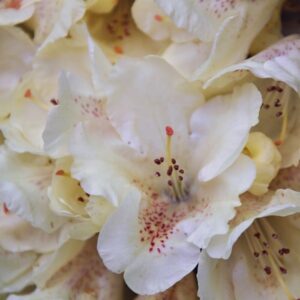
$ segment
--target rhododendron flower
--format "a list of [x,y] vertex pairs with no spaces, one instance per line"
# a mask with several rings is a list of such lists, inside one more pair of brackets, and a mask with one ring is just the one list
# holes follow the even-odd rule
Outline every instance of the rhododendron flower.
[[[110,78],[107,89],[107,103],[102,115],[78,124],[70,148],[74,161],[71,174],[79,180],[85,191],[92,195],[102,195],[116,205],[121,202],[120,206],[104,226],[99,238],[99,252],[106,266],[114,272],[125,272],[125,280],[134,291],[144,294],[151,294],[165,290],[188,273],[196,266],[200,247],[206,247],[212,235],[227,231],[227,223],[234,215],[234,207],[239,205],[239,195],[249,188],[255,176],[254,166],[250,159],[241,154],[251,127],[256,124],[261,98],[256,88],[252,85],[239,86],[233,93],[216,97],[203,104],[203,97],[193,84],[187,82],[171,67],[160,59],[151,57],[141,60],[125,59],[115,66]],[[143,88],[145,84],[150,93]]]
[[263,97],[263,104],[260,113],[260,122],[254,129],[262,132],[267,136],[272,139],[282,156],[282,162],[281,167],[297,166],[300,158],[299,142],[300,134],[300,121],[299,117],[300,101],[299,97],[300,89],[300,40],[299,36],[295,35],[287,37],[264,51],[238,64],[229,67],[223,70],[205,84],[206,94],[211,95],[229,90],[236,84],[240,82],[253,82],[259,89]]
[[128,0],[121,0],[109,14],[98,14],[87,12],[85,19],[90,32],[93,37],[99,44],[111,62],[115,62],[123,56],[136,57],[142,57],[149,54],[159,54],[167,47],[167,42],[160,41],[160,42],[153,40],[138,29],[133,19],[131,11],[132,5],[132,1]]
[[171,45],[169,50],[165,53],[164,57],[181,72],[190,79],[204,81],[208,79],[221,69],[239,61],[245,58],[249,52],[251,44],[267,23],[271,18],[274,11],[278,6],[281,1],[277,0],[257,1],[250,1],[238,0],[234,1],[228,0],[219,1],[217,0],[193,0],[189,1],[183,0],[176,1],[160,0],[156,0],[156,2],[164,12],[167,15],[173,20],[178,27],[184,29],[200,40],[201,43],[188,43],[188,45]]
[[[57,100],[58,96],[58,82],[61,72],[63,71],[72,73],[73,82],[77,89],[88,91],[88,93],[95,93],[102,88],[96,85],[96,73],[95,69],[98,68],[100,63],[108,63],[102,53],[93,42],[87,32],[86,28],[82,25],[77,25],[72,28],[71,32],[72,38],[62,38],[40,50],[32,62],[31,57],[26,51],[29,46],[33,47],[31,42],[28,47],[25,42],[23,53],[20,57],[27,63],[23,68],[28,72],[24,72],[21,65],[16,68],[13,60],[6,61],[7,71],[6,76],[12,75],[9,78],[3,77],[3,86],[7,80],[11,79],[11,84],[18,80],[14,85],[14,91],[9,90],[5,92],[3,100],[7,106],[6,113],[0,127],[6,139],[6,144],[14,151],[23,153],[27,151],[33,153],[43,155],[45,151],[52,155],[56,156],[60,153],[55,153],[48,148],[44,149],[43,133],[45,128],[48,115],[51,109],[59,104]],[[9,58],[9,54],[3,52],[3,60]],[[29,70],[29,63],[33,64],[32,70]]]
[[[263,196],[257,197],[245,194],[242,201],[242,206],[237,209],[237,215],[230,223],[230,231],[226,234],[213,238],[209,253],[211,257],[224,259],[210,259],[206,253],[201,254],[198,269],[199,297],[206,299],[226,299],[230,300],[241,299],[278,299],[282,300],[299,299],[300,291],[298,282],[299,268],[298,254],[299,250],[299,219],[300,205],[299,166],[281,170],[271,185],[269,192]],[[214,288],[217,283],[218,289]]]

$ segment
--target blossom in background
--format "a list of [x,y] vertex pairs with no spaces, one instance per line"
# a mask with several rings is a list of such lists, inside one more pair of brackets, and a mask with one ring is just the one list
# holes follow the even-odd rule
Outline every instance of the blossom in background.
[[[184,29],[199,40],[187,43],[176,43],[171,45],[164,54],[165,59],[173,65],[189,79],[204,82],[220,70],[245,58],[249,52],[252,43],[259,34],[264,28],[273,15],[280,8],[281,0],[248,1],[239,0],[231,1],[205,0],[200,1],[196,0],[189,1],[181,0],[175,1],[161,0],[155,0],[164,13],[171,18],[178,27]],[[264,33],[265,38],[268,35]]]
[[[225,235],[221,235],[213,239],[209,258],[204,252],[200,257],[198,271],[199,297],[206,299],[226,299],[230,300],[241,299],[276,299],[281,300],[299,299],[300,291],[298,282],[299,272],[299,214],[300,208],[299,195],[299,166],[282,169],[272,183],[269,193],[259,197],[252,196],[248,194],[244,195],[241,207],[237,209],[237,215],[230,223],[230,231]],[[218,257],[224,259],[214,259],[210,257]],[[219,288],[214,288],[217,283]]]
[[[96,239],[92,238],[83,244],[80,250],[71,258],[69,258],[69,262],[57,269],[45,282],[43,286],[26,295],[12,295],[8,297],[8,300],[19,300],[60,299],[92,299],[105,300],[109,299],[114,300],[121,300],[123,292],[123,284],[121,276],[109,272],[104,266],[100,259],[96,250]],[[69,247],[68,251],[65,251],[64,255],[70,255],[73,249]]]

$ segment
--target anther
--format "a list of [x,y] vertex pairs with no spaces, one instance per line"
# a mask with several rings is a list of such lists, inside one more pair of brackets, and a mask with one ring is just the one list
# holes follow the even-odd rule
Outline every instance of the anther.
[[60,169],[61,170],[58,170],[55,174],[59,176],[61,176],[65,175],[65,174],[64,170]]
[[172,163],[173,164],[175,165],[176,163],[176,161],[173,157],[171,161]]
[[184,174],[184,170],[182,169],[181,169],[178,171],[182,174]]
[[154,159],[154,163],[158,165],[162,164],[161,163],[160,159]]
[[175,165],[174,168],[176,170],[180,169],[179,168],[179,165]]
[[155,176],[160,177],[161,175],[158,171],[157,173],[156,171]]
[[163,163],[164,161],[164,157],[160,157],[160,162]]
[[170,165],[167,171],[167,175],[170,176],[171,176],[173,171],[173,167],[171,166]]
[[178,179],[181,181],[183,181],[183,177],[182,176],[178,176]]
[[168,184],[169,186],[173,186],[173,184],[172,180],[168,180]]
[[280,269],[281,273],[286,274],[287,274],[287,269],[286,269],[282,267],[280,267]]

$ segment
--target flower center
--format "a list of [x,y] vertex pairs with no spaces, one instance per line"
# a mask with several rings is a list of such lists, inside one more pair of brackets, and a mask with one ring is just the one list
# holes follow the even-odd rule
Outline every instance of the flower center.
[[284,276],[288,273],[285,263],[286,258],[291,252],[289,248],[285,246],[279,236],[274,229],[270,223],[266,218],[261,218],[263,219],[256,220],[249,229],[245,232],[245,238],[248,246],[256,262],[262,269],[266,276],[272,276],[282,287],[286,294],[288,299],[293,300],[298,300],[298,298],[294,297],[285,282]]
[[172,138],[174,134],[173,128],[167,125],[165,129],[166,137],[166,148],[165,155],[154,159],[153,163],[160,167],[155,173],[155,177],[159,177],[163,180],[166,180],[166,183],[169,188],[168,190],[172,200],[179,202],[184,201],[188,195],[188,193],[183,184],[185,171],[179,164],[176,159],[172,157]]

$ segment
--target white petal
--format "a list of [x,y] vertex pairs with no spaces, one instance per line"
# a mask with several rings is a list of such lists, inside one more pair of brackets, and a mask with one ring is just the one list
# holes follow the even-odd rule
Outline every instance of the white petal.
[[155,3],[154,0],[136,0],[131,8],[132,12],[133,18],[138,27],[144,32],[149,35],[152,39],[157,40],[166,40],[170,39],[176,42],[185,42],[194,39],[193,35],[182,29],[177,28],[173,21],[168,18],[160,9]]
[[34,53],[34,46],[32,42],[26,34],[18,28],[14,27],[2,27],[0,31],[0,38],[1,42],[0,47],[0,63],[1,67],[0,82],[0,99],[1,106],[0,117],[1,119],[5,117],[9,114],[11,101],[10,98],[10,94],[18,83],[22,76],[30,67],[31,63]]
[[196,212],[194,217],[183,222],[183,226],[188,228],[189,235],[188,240],[196,245],[200,248],[206,248],[209,244],[211,239],[216,235],[225,234],[229,229],[228,222],[233,219],[236,213],[234,208],[240,205],[239,195],[246,191],[251,185],[255,177],[255,167],[253,163],[248,157],[241,155],[233,165],[216,178],[206,183],[199,184],[197,193],[199,208]]
[[[36,21],[37,30],[35,38],[38,43],[44,42],[43,43],[40,48],[41,49],[48,44],[53,42],[58,39],[64,37],[68,34],[70,28],[78,21],[83,17],[85,10],[84,2],[80,0],[69,0],[59,1],[55,0],[51,1],[43,0],[37,5],[37,13],[34,21]],[[47,15],[45,18],[45,13]]]
[[137,60],[124,59],[117,65],[111,77],[110,86],[108,92],[108,114],[111,121],[125,142],[142,154],[155,157],[165,152],[165,126],[172,126],[176,136],[174,149],[179,151],[181,146],[184,147],[187,143],[186,139],[188,135],[188,121],[193,110],[197,107],[202,104],[203,98],[201,93],[191,84],[186,81],[171,67],[164,61],[156,57],[148,57],[148,58]]
[[8,209],[13,213],[30,222],[33,226],[41,228],[48,232],[54,231],[56,229],[62,224],[64,220],[53,213],[49,208],[49,201],[47,197],[47,188],[51,181],[52,171],[52,167],[49,163],[47,158],[38,157],[32,156],[28,154],[20,155],[10,152],[2,146],[0,150],[0,163],[1,167],[0,186],[1,202],[5,203]]
[[228,94],[224,96],[220,96],[213,98],[195,112],[193,114],[191,120],[192,138],[195,144],[193,151],[197,160],[201,167],[198,177],[200,181],[208,181],[218,175],[233,163],[240,154],[247,140],[249,132],[252,126],[258,122],[258,115],[261,102],[261,96],[256,87],[251,84],[247,84],[235,88],[232,94]]
[[8,1],[8,6],[3,8],[2,6],[0,9],[0,26],[4,26],[13,25],[24,22],[25,21],[29,19],[33,14],[35,10],[35,5],[34,3],[40,1],[38,0],[23,0],[19,1]]
[[169,240],[165,240],[165,248],[161,247],[150,251],[150,241],[143,243],[139,231],[139,222],[140,194],[130,196],[120,205],[119,209],[115,212],[104,226],[99,238],[98,247],[99,252],[105,264],[110,270],[120,273],[125,271],[124,276],[127,285],[138,294],[154,294],[165,290],[171,286],[193,270],[197,263],[199,251],[195,246],[186,242],[184,232],[180,231],[173,233]]
[[130,148],[123,144],[110,124],[103,116],[97,123],[91,122],[77,125],[71,143],[70,149],[74,159],[74,163],[72,167],[72,173],[73,177],[80,181],[82,186],[85,191],[92,195],[102,196],[114,205],[118,204],[132,187],[132,174],[136,174],[135,172],[139,166],[134,159],[130,152]]
[[270,216],[286,216],[300,212],[299,193],[288,189],[286,190],[277,190],[273,196],[273,193],[268,194],[262,198],[246,198],[242,205],[238,210],[236,218],[232,222],[230,230],[226,234],[214,237],[210,243],[207,249],[208,252],[211,257],[219,258],[221,257],[227,259],[230,255],[234,244],[243,232],[252,224],[255,219]]

